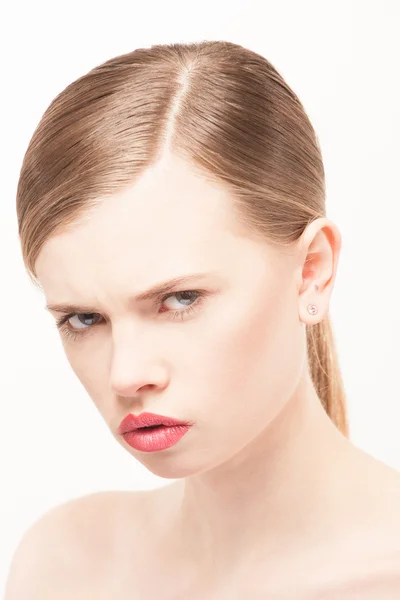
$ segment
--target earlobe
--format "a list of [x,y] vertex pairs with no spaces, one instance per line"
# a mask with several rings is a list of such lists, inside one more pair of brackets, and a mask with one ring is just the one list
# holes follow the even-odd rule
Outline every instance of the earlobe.
[[[307,310],[309,314],[313,315],[313,316],[317,314],[319,310],[318,306],[314,301],[313,303],[309,303],[307,306]],[[316,291],[318,291],[319,287],[317,284],[314,284],[313,286]]]
[[307,308],[308,312],[313,315],[315,315],[318,311],[318,309],[316,305],[314,304],[309,304]]

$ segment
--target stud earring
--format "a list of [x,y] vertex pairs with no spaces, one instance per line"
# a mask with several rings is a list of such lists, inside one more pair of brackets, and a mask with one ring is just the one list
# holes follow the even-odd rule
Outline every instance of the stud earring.
[[308,305],[307,309],[310,314],[315,315],[318,311],[317,305],[311,304],[309,305]]

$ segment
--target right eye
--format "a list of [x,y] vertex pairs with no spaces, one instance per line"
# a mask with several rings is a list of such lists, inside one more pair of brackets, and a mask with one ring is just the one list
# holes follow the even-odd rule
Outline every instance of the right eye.
[[[93,321],[93,315],[98,315],[101,319],[101,316],[96,313],[77,313],[73,314],[66,315],[62,317],[56,321],[57,328],[62,329],[68,329],[69,327],[73,330],[78,329],[76,330],[86,329],[92,327],[95,323],[83,323],[81,322],[89,319]],[[78,327],[72,326],[71,328],[69,321],[76,317],[83,320],[77,321],[82,325],[86,325],[86,327]]]

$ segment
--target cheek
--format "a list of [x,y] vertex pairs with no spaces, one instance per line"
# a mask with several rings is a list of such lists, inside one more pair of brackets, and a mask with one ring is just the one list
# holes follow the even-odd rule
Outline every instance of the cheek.
[[[191,385],[191,389],[200,390],[200,406],[196,406],[195,411],[204,411],[203,417],[209,422],[211,409],[217,413],[219,409],[224,411],[223,419],[232,419],[232,424],[239,423],[260,426],[260,418],[264,423],[274,417],[291,394],[301,372],[302,362],[302,330],[300,325],[296,306],[289,297],[281,299],[278,303],[272,298],[267,298],[261,303],[244,302],[246,308],[238,306],[219,321],[219,325],[207,334],[209,338],[204,344],[203,348],[206,352],[198,361],[194,378],[195,386]],[[189,370],[193,376],[193,367]]]
[[107,410],[107,404],[111,407],[109,400],[109,394],[105,391],[107,387],[108,368],[105,362],[107,356],[106,352],[102,351],[97,347],[95,342],[90,343],[86,346],[84,341],[81,348],[78,347],[70,348],[65,347],[66,356],[70,366],[89,396],[102,414]]

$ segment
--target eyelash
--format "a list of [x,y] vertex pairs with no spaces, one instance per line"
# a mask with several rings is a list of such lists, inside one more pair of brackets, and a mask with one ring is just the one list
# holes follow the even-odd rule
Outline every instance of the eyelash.
[[[188,293],[193,294],[197,294],[197,297],[191,305],[184,310],[176,311],[172,309],[166,312],[173,315],[168,317],[172,320],[176,320],[178,316],[181,316],[181,320],[183,321],[188,313],[195,313],[205,299],[207,292],[196,290],[185,290],[168,294],[162,297],[156,304],[160,306],[169,298],[174,296],[183,295]],[[88,326],[79,330],[73,330],[67,322],[73,317],[84,314],[91,314],[95,315],[99,313],[71,313],[56,320],[56,327],[62,334],[64,338],[75,340],[84,337],[87,333],[89,331],[93,329],[94,325]]]

